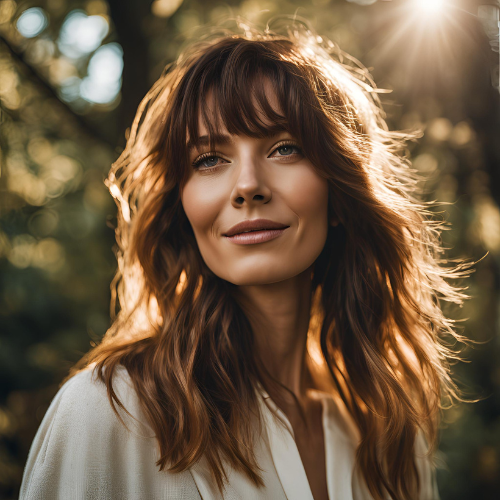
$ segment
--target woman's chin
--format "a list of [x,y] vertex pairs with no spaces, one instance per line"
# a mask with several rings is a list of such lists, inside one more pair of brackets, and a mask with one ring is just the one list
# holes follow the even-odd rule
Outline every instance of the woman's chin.
[[303,271],[307,271],[307,268],[297,270],[294,266],[288,269],[277,269],[275,266],[270,269],[259,269],[254,267],[247,269],[241,269],[236,272],[218,276],[233,284],[239,286],[251,286],[268,285],[286,281],[295,277]]

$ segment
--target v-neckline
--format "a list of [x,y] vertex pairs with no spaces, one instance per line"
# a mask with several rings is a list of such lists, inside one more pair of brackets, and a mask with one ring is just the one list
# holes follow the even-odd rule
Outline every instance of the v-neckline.
[[[271,460],[269,464],[274,470],[277,484],[280,484],[286,500],[314,500],[307,476],[295,439],[293,428],[288,418],[261,386],[256,388],[257,398],[262,418],[262,438],[267,442],[266,447]],[[340,409],[331,394],[317,390],[311,390],[314,396],[322,402],[322,416],[321,421],[323,428],[327,488],[329,500],[350,500],[354,499],[352,481],[355,456],[355,444],[352,439],[351,427],[345,427],[345,415],[340,415]],[[212,480],[207,464],[202,461],[190,469],[203,500],[217,499],[221,498]],[[233,470],[231,477],[242,500],[256,499],[253,488],[241,472]],[[276,491],[273,498],[278,498]]]
[[[329,500],[353,499],[352,480],[353,467],[355,458],[355,443],[358,438],[357,431],[352,423],[345,422],[346,427],[342,429],[338,426],[339,409],[332,395],[321,390],[309,389],[313,396],[321,401],[322,407],[322,419],[327,487]],[[269,395],[261,386],[258,391],[263,409],[262,413],[266,420],[266,427],[273,461],[280,480],[288,500],[314,500],[305,469],[296,444],[293,428],[289,420],[281,409],[277,406]],[[269,405],[282,420],[287,429],[280,424],[264,401],[268,401]],[[282,449],[289,450],[289,454],[282,454]]]
[[[259,390],[263,407],[262,413],[264,417],[272,456],[275,467],[288,500],[314,500],[305,468],[296,443],[293,428],[287,416],[276,404],[264,389],[260,386]],[[323,451],[324,455],[328,496],[329,500],[333,500],[333,478],[329,473],[330,459],[329,444],[331,437],[328,422],[329,415],[327,399],[333,399],[328,393],[311,389],[314,398],[321,401],[321,423],[323,431]],[[286,429],[279,423],[274,415],[273,411],[281,418]],[[267,405],[265,401],[267,401],[271,409]]]
[[[282,410],[278,407],[265,390],[260,389],[261,398],[258,398],[262,408],[262,414],[264,421],[274,465],[286,496],[288,500],[314,500],[307,476],[295,441],[294,432],[290,422]],[[282,420],[282,424],[278,421],[273,412]]]

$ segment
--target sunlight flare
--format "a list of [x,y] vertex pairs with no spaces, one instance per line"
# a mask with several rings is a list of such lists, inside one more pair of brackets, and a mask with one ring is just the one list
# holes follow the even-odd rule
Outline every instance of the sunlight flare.
[[444,4],[444,0],[414,0],[415,5],[419,8],[422,12],[431,14],[432,13],[437,13],[443,8]]

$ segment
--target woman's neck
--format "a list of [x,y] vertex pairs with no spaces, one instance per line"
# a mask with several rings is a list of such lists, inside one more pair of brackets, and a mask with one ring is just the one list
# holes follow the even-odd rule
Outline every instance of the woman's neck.
[[309,324],[311,301],[311,267],[304,272],[288,280],[270,284],[262,285],[240,286],[238,290],[238,301],[248,318],[253,329],[257,353],[270,375],[294,393],[299,400],[304,399],[307,386],[306,381],[307,372],[306,355],[307,335]]

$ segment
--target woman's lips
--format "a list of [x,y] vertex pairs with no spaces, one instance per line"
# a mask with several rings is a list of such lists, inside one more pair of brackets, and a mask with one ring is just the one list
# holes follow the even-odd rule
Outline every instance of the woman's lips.
[[272,240],[280,236],[287,228],[281,229],[272,229],[253,231],[248,232],[244,233],[240,233],[232,236],[225,236],[227,239],[236,244],[243,245],[247,245],[260,243]]

